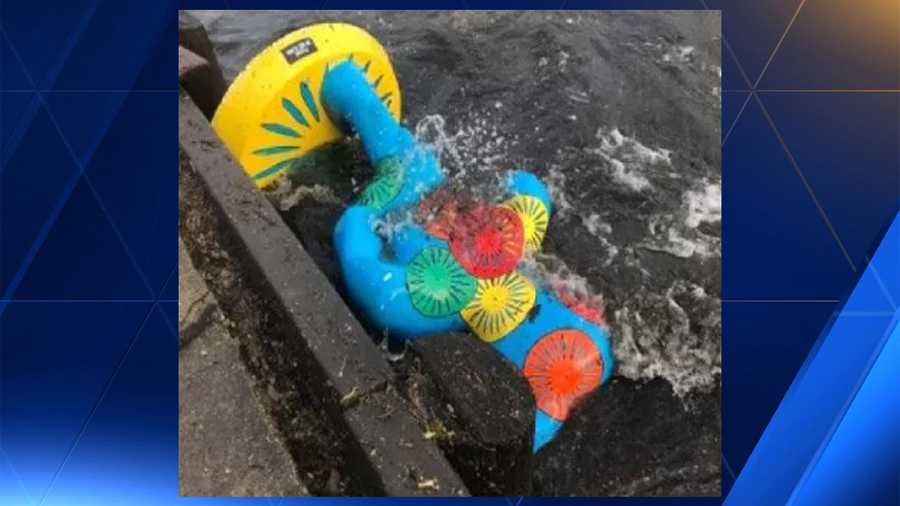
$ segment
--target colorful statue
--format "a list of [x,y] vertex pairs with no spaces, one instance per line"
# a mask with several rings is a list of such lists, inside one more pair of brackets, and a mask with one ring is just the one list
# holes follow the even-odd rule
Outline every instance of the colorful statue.
[[[553,212],[547,187],[530,172],[515,171],[506,179],[505,196],[499,203],[457,201],[440,193],[446,177],[431,150],[417,144],[410,132],[399,124],[399,90],[386,54],[368,34],[350,25],[317,25],[286,36],[258,57],[264,63],[283,57],[291,77],[276,90],[286,96],[270,97],[269,104],[255,107],[262,115],[240,116],[251,99],[240,93],[253,87],[237,78],[238,92],[229,91],[213,123],[248,172],[262,187],[314,148],[351,133],[357,133],[376,174],[344,213],[334,229],[334,243],[347,291],[359,313],[373,327],[384,330],[392,340],[425,339],[447,331],[467,329],[500,352],[523,372],[532,389],[537,406],[534,445],[535,451],[552,438],[576,401],[612,376],[613,360],[608,336],[598,313],[569,299],[564,302],[518,269],[523,256],[540,248]],[[377,229],[378,222],[403,211],[418,211],[419,220],[406,221],[385,238]],[[254,69],[257,76],[271,63],[261,64],[255,59],[242,76]],[[250,127],[262,141],[246,139]],[[296,60],[308,57],[309,61],[295,67]],[[392,83],[387,91],[378,87],[385,82]],[[297,105],[304,102],[307,115]]]

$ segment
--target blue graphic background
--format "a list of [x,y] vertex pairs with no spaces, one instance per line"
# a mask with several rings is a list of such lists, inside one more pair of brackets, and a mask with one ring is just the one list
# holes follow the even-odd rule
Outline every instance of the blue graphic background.
[[[663,8],[723,10],[723,499],[472,499],[498,505],[570,501],[639,504],[900,504],[900,231],[900,4],[894,0],[617,1],[487,2],[441,0],[428,8]],[[177,8],[297,8],[296,2],[222,0],[129,2],[107,0],[1,1],[0,12],[0,503],[13,505],[184,504],[292,504],[310,499],[178,498],[177,395]],[[326,2],[302,5],[311,8],[417,8],[410,2]],[[317,499],[321,503],[348,503],[354,499]]]

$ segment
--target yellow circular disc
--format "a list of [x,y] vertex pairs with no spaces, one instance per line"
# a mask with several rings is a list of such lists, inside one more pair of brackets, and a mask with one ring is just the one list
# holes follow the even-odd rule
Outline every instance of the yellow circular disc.
[[350,59],[361,68],[394,118],[400,120],[401,102],[398,82],[389,58],[383,47],[367,32],[353,25],[338,23],[327,23],[309,26],[284,36],[254,57],[229,88],[215,114],[212,123],[214,129],[257,186],[263,187],[274,181],[278,175],[291,167],[296,160],[314,149],[341,139],[345,135],[329,118],[320,102],[319,93],[325,73],[331,65]]
[[461,316],[475,333],[483,340],[487,342],[493,342],[505,336],[517,327],[525,318],[534,305],[536,297],[536,289],[529,279],[514,271],[499,277],[487,279],[479,279],[475,296],[468,305],[461,310]]
[[527,195],[517,195],[503,203],[503,206],[510,208],[518,214],[523,224],[523,234],[525,238],[526,251],[535,251],[539,249],[546,233],[549,219],[549,214],[543,202],[539,199],[535,197]]

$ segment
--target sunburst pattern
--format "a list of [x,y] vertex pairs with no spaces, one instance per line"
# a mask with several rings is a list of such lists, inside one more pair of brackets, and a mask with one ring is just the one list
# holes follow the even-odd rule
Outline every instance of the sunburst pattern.
[[502,276],[491,279],[479,279],[476,293],[473,299],[461,312],[462,317],[476,334],[484,341],[493,342],[505,336],[517,327],[525,318],[535,303],[536,293],[534,286],[529,280],[517,272],[512,272]]
[[532,252],[537,251],[540,247],[547,230],[549,219],[549,214],[543,202],[539,199],[535,197],[527,195],[517,195],[504,202],[503,206],[513,210],[518,215],[522,222],[525,241],[526,250]]
[[533,391],[538,408],[557,420],[567,419],[570,410],[576,401],[585,394],[599,386],[603,373],[603,362],[598,348],[588,335],[577,329],[562,329],[544,335],[530,350],[525,360],[523,371]]
[[476,280],[463,270],[446,249],[435,247],[428,247],[420,251],[407,266],[406,275],[406,283],[414,307],[427,316],[445,316],[456,312],[469,303],[476,291]]
[[466,271],[480,278],[493,278],[510,272],[515,268],[522,256],[524,245],[522,222],[518,215],[509,208],[481,205],[462,215],[452,228],[450,235],[450,243],[451,251]]
[[[317,128],[322,121],[322,109],[319,104],[316,95],[308,81],[304,80],[299,83],[297,96],[281,98],[281,108],[293,120],[293,124],[287,124],[280,122],[266,122],[259,125],[266,131],[281,137],[291,139],[295,142],[303,137],[301,130]],[[277,145],[263,146],[253,151],[253,155],[269,157],[276,155],[292,154],[288,158],[277,160],[253,176],[255,180],[265,179],[291,167],[293,163],[301,157],[301,145],[297,144],[285,145]],[[383,73],[370,82],[376,94],[383,77]],[[391,91],[380,95],[380,99],[389,107],[390,103]],[[370,59],[361,68],[364,74],[368,75],[372,63]],[[352,61],[355,55],[351,54],[346,58]],[[330,68],[330,64],[326,66],[325,73]]]
[[359,203],[372,207],[376,209],[381,209],[393,200],[399,193],[403,185],[404,177],[404,170],[402,162],[396,158],[388,158],[379,162],[376,167],[376,175],[361,193],[359,197]]

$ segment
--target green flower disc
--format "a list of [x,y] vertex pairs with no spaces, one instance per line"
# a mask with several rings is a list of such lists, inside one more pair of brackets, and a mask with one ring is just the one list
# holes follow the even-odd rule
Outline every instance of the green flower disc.
[[475,278],[468,274],[454,259],[451,253],[446,248],[428,247],[418,253],[408,265],[406,271],[406,283],[413,305],[418,311],[427,316],[437,317],[449,315],[457,312],[467,305],[474,296],[477,285]]
[[377,163],[375,177],[361,193],[359,198],[359,202],[364,205],[380,210],[389,203],[399,194],[404,182],[404,171],[403,166],[400,160],[396,158],[388,158]]

